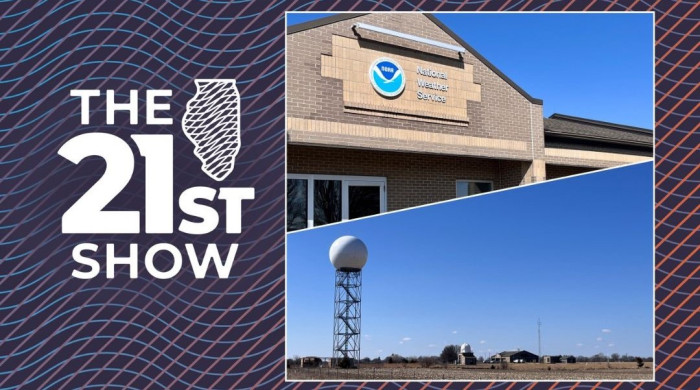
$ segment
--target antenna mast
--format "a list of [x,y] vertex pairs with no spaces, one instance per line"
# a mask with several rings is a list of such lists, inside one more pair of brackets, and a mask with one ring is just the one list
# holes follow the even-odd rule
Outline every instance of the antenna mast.
[[539,318],[537,323],[538,325],[538,357],[539,361],[542,361],[541,348],[541,322]]

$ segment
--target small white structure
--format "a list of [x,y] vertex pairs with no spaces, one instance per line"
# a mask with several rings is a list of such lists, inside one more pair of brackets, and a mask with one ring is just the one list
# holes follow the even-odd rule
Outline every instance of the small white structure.
[[461,365],[476,365],[477,360],[472,351],[471,346],[467,343],[465,343],[460,346],[459,363]]

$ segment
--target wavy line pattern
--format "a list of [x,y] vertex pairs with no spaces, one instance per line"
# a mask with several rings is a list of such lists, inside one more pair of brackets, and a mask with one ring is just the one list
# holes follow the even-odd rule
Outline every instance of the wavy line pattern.
[[[0,85],[0,143],[1,157],[0,239],[0,388],[112,387],[129,388],[211,388],[229,388],[243,377],[270,387],[282,380],[280,340],[284,337],[283,240],[284,104],[283,3],[229,2],[94,3],[41,1],[4,3],[0,8]],[[132,133],[175,133],[176,192],[197,185],[216,186],[203,178],[199,162],[179,125],[188,101],[195,94],[194,78],[236,78],[241,94],[240,116],[245,126],[239,133],[245,146],[238,154],[236,169],[221,186],[256,187],[256,199],[245,204],[245,232],[234,236],[225,234],[223,225],[205,237],[138,235],[140,257],[148,246],[165,241],[182,248],[189,241],[202,251],[207,242],[240,244],[230,279],[196,279],[186,266],[174,280],[158,280],[147,275],[141,263],[138,279],[130,279],[127,269],[118,267],[114,279],[105,279],[104,269],[97,278],[85,281],[72,278],[71,248],[79,242],[94,242],[102,249],[97,258],[103,262],[106,243],[127,249],[131,237],[102,235],[70,236],[60,234],[60,214],[101,176],[104,164],[95,158],[75,166],[55,154],[67,138],[84,131],[112,132],[127,140]],[[92,100],[90,124],[81,127],[79,101],[67,93],[73,88],[114,89],[118,100],[127,101],[129,89],[173,89],[170,111],[176,126],[145,126],[145,112],[139,112],[137,125],[130,125],[128,115],[117,114],[115,126],[106,126],[104,99]],[[143,162],[138,155],[134,178],[114,202],[121,209],[143,209]],[[222,204],[215,207],[223,215]]]
[[[394,10],[479,11],[653,11],[656,15],[656,242],[657,370],[655,383],[519,383],[473,383],[471,389],[543,389],[547,388],[612,389],[690,388],[689,378],[696,377],[698,268],[700,183],[698,148],[700,143],[697,95],[697,1],[655,2],[644,0],[560,1],[532,0],[480,1],[384,1],[322,2],[317,0],[272,2],[246,1],[81,2],[73,0],[28,2],[0,0],[0,180],[0,243],[0,388],[228,388],[349,389],[440,389],[465,387],[454,383],[284,383],[283,353],[284,197],[282,190],[284,167],[284,10],[390,11]],[[174,128],[143,125],[144,113],[139,113],[139,125],[130,125],[126,114],[117,113],[115,126],[104,126],[105,108],[103,99],[92,101],[90,125],[80,126],[78,101],[67,94],[70,89],[114,89],[119,99],[127,99],[127,89],[173,89],[170,114],[177,124],[195,90],[193,78],[236,78],[241,98],[241,147],[233,174],[225,181],[227,186],[256,187],[256,199],[247,206],[244,232],[237,236],[226,235],[222,226],[205,237],[138,236],[141,249],[165,240],[181,248],[185,242],[238,242],[241,246],[229,280],[195,279],[187,268],[174,280],[155,280],[141,266],[138,279],[129,279],[127,269],[118,269],[113,280],[100,276],[86,281],[72,278],[71,248],[81,241],[127,248],[124,237],[104,235],[68,236],[60,234],[60,214],[102,175],[103,164],[95,159],[75,167],[55,154],[66,138],[85,131],[106,131],[124,138],[139,132],[172,133]],[[200,164],[184,134],[176,130],[176,193],[202,182]],[[137,158],[134,178],[115,202],[121,210],[143,208],[143,159]]]

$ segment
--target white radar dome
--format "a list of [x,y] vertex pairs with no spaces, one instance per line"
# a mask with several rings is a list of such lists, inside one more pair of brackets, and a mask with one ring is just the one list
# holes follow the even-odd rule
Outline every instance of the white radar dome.
[[342,236],[334,241],[330,248],[329,253],[330,262],[337,269],[354,269],[359,270],[366,264],[368,256],[367,248],[361,240],[352,236]]
[[470,345],[466,343],[465,343],[461,345],[460,349],[460,353],[464,354],[465,353],[471,353],[472,351]]

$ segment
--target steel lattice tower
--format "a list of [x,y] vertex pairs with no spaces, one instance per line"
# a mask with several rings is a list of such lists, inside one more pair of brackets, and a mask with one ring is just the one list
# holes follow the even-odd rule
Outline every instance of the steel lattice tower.
[[343,368],[355,368],[361,357],[360,352],[361,299],[362,269],[367,262],[368,254],[367,248],[361,240],[352,236],[342,236],[334,241],[329,250],[329,256],[331,263],[336,269],[335,278],[334,317],[332,365]]
[[[346,365],[353,368],[360,359],[360,337],[361,315],[361,269],[342,268],[336,270],[335,285],[334,326],[333,351],[333,360],[336,365]],[[346,364],[342,364],[345,360]]]

